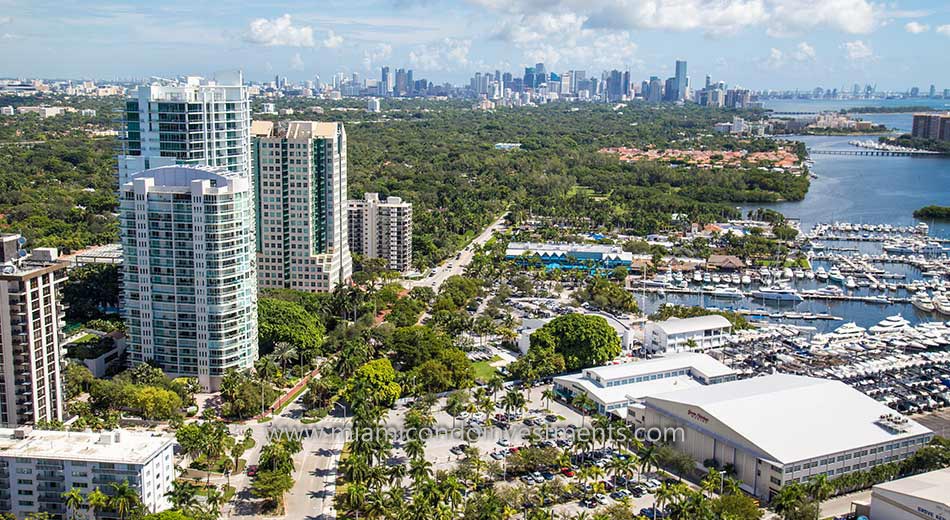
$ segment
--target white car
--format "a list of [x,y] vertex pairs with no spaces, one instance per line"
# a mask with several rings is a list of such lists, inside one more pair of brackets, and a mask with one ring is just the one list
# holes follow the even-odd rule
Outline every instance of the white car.
[[599,493],[594,495],[594,499],[599,503],[602,505],[606,505],[608,502],[607,496]]
[[645,484],[645,486],[648,490],[652,492],[657,490],[658,489],[662,486],[661,482],[656,479],[649,479]]
[[470,418],[471,416],[472,415],[468,412],[464,411],[457,416],[457,419],[462,420],[466,420]]
[[500,446],[506,447],[510,446],[510,442],[508,438],[502,438],[497,441],[497,444]]
[[483,412],[477,412],[472,415],[472,419],[476,421],[480,422],[484,421],[486,416]]

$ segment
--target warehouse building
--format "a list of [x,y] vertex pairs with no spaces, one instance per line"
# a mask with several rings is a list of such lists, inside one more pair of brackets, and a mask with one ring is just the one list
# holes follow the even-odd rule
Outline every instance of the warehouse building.
[[906,458],[932,439],[933,433],[925,427],[895,413],[885,405],[838,381],[783,374],[767,376],[660,394],[653,394],[629,408],[627,420],[638,428],[683,428],[683,433],[674,444],[675,448],[692,456],[698,465],[713,458],[721,466],[732,465],[743,489],[762,500],[768,500],[785,485],[792,482],[805,482],[822,473],[830,478]]
[[731,322],[723,316],[715,314],[690,318],[672,318],[664,321],[647,323],[644,328],[644,350],[651,352],[674,352],[690,350],[704,350],[721,347],[727,343],[732,327]]
[[656,358],[627,363],[586,369],[581,372],[554,378],[554,389],[562,398],[571,399],[580,392],[586,395],[597,405],[597,411],[602,414],[610,413],[622,417],[626,417],[628,406],[641,400],[645,396],[682,389],[693,388],[730,381],[736,379],[736,372],[724,364],[705,354],[697,353],[678,353]]
[[870,508],[870,516],[872,520],[950,519],[950,468],[947,468],[876,485],[872,489]]

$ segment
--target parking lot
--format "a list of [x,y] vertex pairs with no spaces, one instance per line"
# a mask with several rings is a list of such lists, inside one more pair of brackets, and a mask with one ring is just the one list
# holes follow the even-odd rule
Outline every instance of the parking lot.
[[[578,491],[577,497],[553,506],[557,513],[574,513],[587,509],[592,510],[608,506],[621,498],[631,504],[635,512],[654,506],[654,499],[651,490],[659,486],[659,481],[647,482],[656,475],[642,475],[642,482],[635,480],[626,486],[622,479],[618,480],[619,487],[614,488],[613,479],[607,476],[601,478],[605,493],[595,496],[591,481],[581,484],[577,478],[578,465],[562,466],[558,465],[526,475],[507,475],[507,460],[514,452],[529,445],[529,432],[545,430],[559,434],[544,441],[544,447],[558,447],[570,454],[571,430],[584,424],[590,425],[592,417],[583,418],[571,408],[558,401],[545,402],[541,393],[551,385],[536,386],[528,392],[526,410],[508,415],[498,403],[490,422],[482,413],[463,413],[454,418],[444,411],[445,400],[440,400],[432,410],[437,424],[432,428],[437,434],[427,440],[426,458],[432,465],[432,471],[451,470],[466,457],[466,447],[473,446],[484,461],[500,464],[505,478],[495,483],[497,491],[520,485],[539,489],[546,483],[560,487],[571,482]],[[598,451],[588,455],[584,463],[603,467],[616,452]],[[400,425],[407,408],[400,408],[390,415],[389,425],[396,428]],[[402,461],[409,459],[398,446],[394,453]],[[503,392],[496,394],[496,403],[500,402]],[[472,438],[466,438],[465,432],[471,432]]]

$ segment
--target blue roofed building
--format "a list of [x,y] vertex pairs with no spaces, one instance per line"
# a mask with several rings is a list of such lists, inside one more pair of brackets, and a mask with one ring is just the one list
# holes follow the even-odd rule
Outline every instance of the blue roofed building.
[[506,250],[506,259],[513,260],[522,265],[537,265],[549,268],[566,269],[589,269],[602,268],[611,269],[619,266],[630,267],[634,256],[617,245],[570,243],[545,243],[511,242]]

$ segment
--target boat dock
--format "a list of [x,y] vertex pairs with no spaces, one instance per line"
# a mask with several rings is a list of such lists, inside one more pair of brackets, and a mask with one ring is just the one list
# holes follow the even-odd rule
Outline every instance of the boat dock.
[[[718,301],[727,301],[729,298],[720,297],[715,295],[713,291],[707,291],[700,289],[693,288],[665,287],[635,286],[628,289],[632,291],[648,293],[677,294],[705,296]],[[860,296],[845,294],[839,294],[835,295],[818,293],[814,291],[801,291],[797,293],[804,299],[809,300],[842,301],[848,301],[872,303],[884,303],[880,300],[871,296]],[[907,304],[911,303],[911,298],[893,297],[887,297],[887,304]],[[748,298],[754,301],[762,300],[751,297],[751,293],[740,293],[742,298]]]

